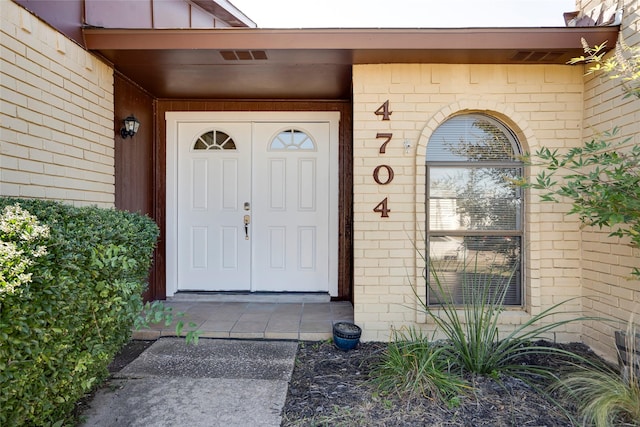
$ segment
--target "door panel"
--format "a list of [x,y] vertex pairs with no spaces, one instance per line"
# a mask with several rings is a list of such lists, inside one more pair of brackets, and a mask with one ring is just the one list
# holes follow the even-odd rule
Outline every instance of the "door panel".
[[297,183],[298,187],[298,210],[313,212],[316,208],[316,190],[319,183],[317,182],[316,165],[316,159],[300,159],[298,163],[299,179]]
[[[178,172],[178,276],[179,290],[250,290],[250,241],[245,240],[243,202],[249,201],[251,180],[251,125],[246,123],[179,123]],[[234,144],[218,145],[225,142],[226,134]],[[200,143],[203,135],[210,135],[215,130],[215,135],[204,137],[204,142]]]
[[281,123],[254,123],[253,163],[254,167],[253,193],[254,231],[252,252],[253,264],[253,291],[329,291],[329,187],[328,180],[330,123]]
[[270,183],[268,192],[269,198],[269,209],[272,211],[285,211],[286,199],[286,159],[271,159],[267,162],[269,163],[268,174],[269,183]]

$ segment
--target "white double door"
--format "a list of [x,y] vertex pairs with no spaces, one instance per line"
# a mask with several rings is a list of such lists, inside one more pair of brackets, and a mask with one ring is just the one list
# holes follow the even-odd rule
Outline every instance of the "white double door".
[[336,208],[332,187],[337,187],[337,176],[331,176],[332,126],[330,121],[287,122],[286,121],[178,121],[175,125],[177,133],[177,243],[177,290],[218,291],[269,291],[328,292],[337,287],[334,282],[337,277],[336,257],[331,254],[337,252],[337,226],[332,219]]

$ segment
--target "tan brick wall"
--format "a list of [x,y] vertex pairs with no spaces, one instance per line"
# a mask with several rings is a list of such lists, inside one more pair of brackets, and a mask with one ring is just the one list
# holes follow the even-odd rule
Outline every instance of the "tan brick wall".
[[[582,233],[582,273],[585,314],[603,316],[627,322],[634,312],[636,322],[640,322],[640,280],[629,280],[631,268],[640,266],[640,250],[629,247],[626,241],[608,237],[608,230],[585,229]],[[620,128],[620,139],[631,138],[631,144],[640,144],[640,100],[633,98],[623,99],[621,87],[618,82],[609,79],[601,74],[585,75],[585,102],[583,140],[587,141],[599,137],[600,133],[611,130],[616,126]],[[613,360],[615,356],[613,333],[617,326],[603,322],[590,322],[585,325],[583,333],[584,342],[589,345],[597,352]],[[636,0],[621,0],[624,11],[621,33],[627,44],[631,46],[640,46],[640,3]],[[607,3],[600,0],[592,0],[579,5],[585,12],[600,3]]]
[[[581,142],[583,89],[581,67],[558,66],[399,64],[395,65],[360,65],[354,67],[354,285],[355,321],[363,327],[363,340],[388,340],[392,329],[418,323],[428,330],[430,326],[417,310],[414,288],[420,296],[425,294],[424,283],[420,280],[422,269],[421,260],[416,254],[414,243],[422,241],[425,223],[425,155],[427,142],[432,132],[451,115],[461,112],[481,111],[501,119],[516,132],[524,150],[532,151],[541,146],[564,148],[576,146]],[[581,294],[580,275],[579,228],[577,222],[562,215],[566,206],[540,203],[538,196],[528,194],[526,209],[526,263],[525,308],[511,310],[503,316],[504,329],[508,330],[550,305]],[[374,168],[382,164],[389,165],[396,172],[393,181],[386,185],[377,185],[372,176]],[[578,325],[559,331],[557,340],[580,339]],[[377,132],[394,134],[385,154],[379,154],[380,139],[376,139]],[[386,99],[390,102],[391,120],[384,121],[374,113]],[[386,196],[388,200],[389,218],[383,218],[372,209]],[[580,301],[565,307],[566,311],[581,310]],[[407,151],[404,147],[405,141],[411,146]]]
[[106,207],[114,206],[113,70],[105,64],[13,2],[4,0],[2,4],[2,13],[0,19],[0,96],[1,102],[0,119],[0,195],[61,200],[78,205],[93,204]]

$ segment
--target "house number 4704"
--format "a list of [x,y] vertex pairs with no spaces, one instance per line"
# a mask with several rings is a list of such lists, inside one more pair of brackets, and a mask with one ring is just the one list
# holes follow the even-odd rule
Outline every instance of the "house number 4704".
[[[373,171],[373,180],[379,185],[386,185],[392,182],[394,176],[394,172],[391,166],[383,164],[379,164]],[[389,217],[389,212],[391,211],[388,207],[388,198],[386,197],[374,207],[373,211],[380,214],[383,218]],[[382,143],[379,149],[379,154],[386,154],[386,148],[392,138],[393,134],[391,133],[376,133],[376,139],[383,139]],[[392,113],[389,109],[389,101],[387,100],[373,113],[376,115],[382,117],[382,120],[389,120]]]

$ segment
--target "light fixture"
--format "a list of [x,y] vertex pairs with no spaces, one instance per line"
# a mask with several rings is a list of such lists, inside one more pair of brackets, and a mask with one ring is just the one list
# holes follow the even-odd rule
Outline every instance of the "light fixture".
[[121,136],[124,140],[128,137],[133,137],[137,133],[140,123],[132,114],[123,120],[124,126],[120,131]]

